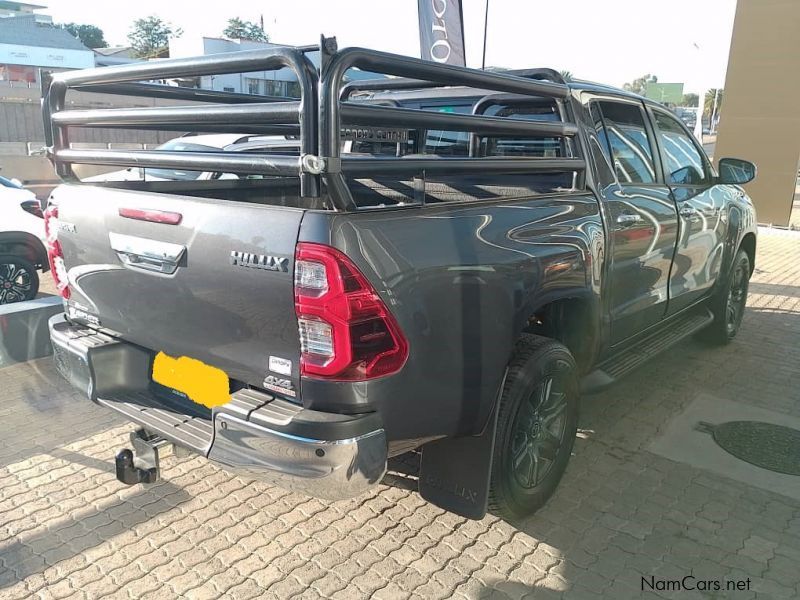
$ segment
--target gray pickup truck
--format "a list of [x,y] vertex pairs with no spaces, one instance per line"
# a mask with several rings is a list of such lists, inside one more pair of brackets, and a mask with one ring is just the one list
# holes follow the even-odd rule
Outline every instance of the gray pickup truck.
[[[420,451],[419,490],[426,500],[473,519],[490,511],[511,518],[534,512],[552,494],[568,463],[576,432],[579,394],[609,385],[645,360],[695,332],[722,344],[737,335],[756,254],[756,215],[741,186],[756,175],[752,162],[722,158],[716,171],[686,127],[661,105],[612,87],[564,80],[552,69],[500,72],[479,71],[357,48],[338,50],[333,38],[322,38],[318,69],[305,48],[286,47],[54,74],[45,87],[44,112],[50,156],[64,183],[53,191],[46,214],[49,258],[66,311],[49,322],[59,372],[92,400],[139,424],[131,443],[116,455],[117,477],[126,484],[154,482],[159,476],[159,450],[169,445],[303,493],[332,500],[354,497],[382,481],[390,456]],[[68,139],[73,128],[168,130],[185,135],[238,133],[288,141],[237,152],[192,149],[118,150],[72,148]],[[285,99],[156,85],[142,81],[289,69],[298,80],[301,98]],[[78,164],[205,173],[175,180],[80,182]],[[85,110],[65,109],[70,90],[169,99],[161,106]]]

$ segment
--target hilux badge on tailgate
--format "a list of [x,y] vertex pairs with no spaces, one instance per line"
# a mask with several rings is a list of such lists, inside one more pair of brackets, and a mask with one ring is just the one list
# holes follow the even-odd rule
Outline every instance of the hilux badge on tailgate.
[[235,251],[231,251],[230,256],[230,265],[273,271],[288,272],[289,258],[287,257],[275,256]]

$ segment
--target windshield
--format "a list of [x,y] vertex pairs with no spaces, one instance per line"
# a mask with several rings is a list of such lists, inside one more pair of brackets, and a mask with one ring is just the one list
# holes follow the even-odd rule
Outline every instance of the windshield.
[[[145,169],[144,172],[145,179],[152,178],[180,181],[186,181],[198,179],[202,173],[201,171],[194,171],[174,169]],[[184,138],[176,138],[165,143],[158,147],[156,150],[182,152],[219,152],[220,148],[187,142]]]

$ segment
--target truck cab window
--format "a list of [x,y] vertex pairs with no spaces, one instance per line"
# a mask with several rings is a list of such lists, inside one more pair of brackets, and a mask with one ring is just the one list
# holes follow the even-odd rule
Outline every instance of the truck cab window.
[[695,185],[704,183],[708,178],[704,162],[693,138],[676,119],[665,113],[655,111],[655,120],[662,149],[664,166],[667,182],[671,184]]
[[[461,157],[465,157],[469,156],[469,133],[460,131],[429,130],[425,139],[424,154],[431,154],[440,156]],[[422,110],[462,114],[467,114],[471,113],[472,105],[427,106],[420,106]]]
[[[484,156],[515,156],[549,158],[562,157],[569,154],[566,150],[566,145],[560,137],[526,137],[522,138],[504,137],[483,138]],[[553,122],[561,121],[556,104],[551,101],[522,106],[510,106],[494,105],[489,107],[485,112],[485,116],[505,117],[511,119]]]
[[621,184],[655,183],[655,177],[652,144],[648,137],[642,109],[636,104],[608,101],[600,101],[600,107],[605,127],[605,133],[617,176]]

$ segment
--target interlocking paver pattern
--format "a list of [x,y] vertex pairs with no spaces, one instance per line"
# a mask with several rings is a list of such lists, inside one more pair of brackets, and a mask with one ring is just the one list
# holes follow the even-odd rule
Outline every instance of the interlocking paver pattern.
[[800,592],[800,502],[651,454],[646,446],[700,391],[800,417],[800,234],[763,231],[747,315],[738,340],[726,348],[708,348],[695,341],[684,342],[603,394],[584,398],[575,454],[559,489],[546,508],[522,523],[507,523],[491,515],[474,523],[423,502],[413,489],[414,455],[395,460],[385,482],[362,498],[333,504],[311,499],[226,473],[200,459],[165,459],[164,480],[150,487],[124,487],[114,479],[112,456],[126,442],[130,426],[110,412],[85,401],[55,375],[48,358],[0,370],[4,400],[0,406],[0,598],[341,598],[642,598],[641,578],[679,579],[691,572],[700,579],[751,579],[751,590],[733,593],[660,592],[652,597],[797,598]]

